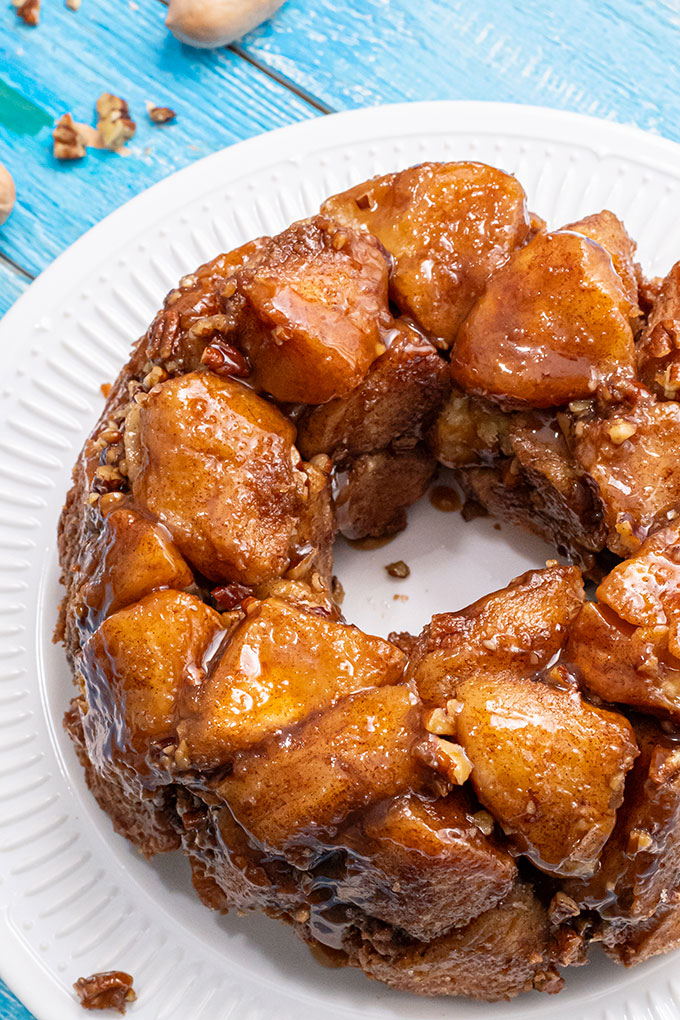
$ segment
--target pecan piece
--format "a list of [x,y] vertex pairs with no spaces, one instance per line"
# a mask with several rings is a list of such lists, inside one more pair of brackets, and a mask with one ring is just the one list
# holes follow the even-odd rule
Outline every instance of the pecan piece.
[[205,349],[201,358],[202,363],[213,372],[220,376],[230,376],[245,377],[250,374],[250,367],[244,356],[234,347],[223,339],[218,339],[211,342]]
[[28,25],[33,27],[37,26],[39,22],[40,4],[40,0],[24,0],[15,5],[15,13],[20,18]]
[[55,127],[53,134],[54,143],[53,152],[55,158],[62,160],[73,160],[83,158],[86,154],[86,148],[70,113],[66,113],[60,118]]
[[244,599],[253,595],[252,589],[237,582],[232,582],[228,585],[215,587],[210,593],[215,601],[216,608],[221,612],[230,611],[240,606]]
[[121,148],[135,133],[136,127],[135,122],[130,119],[128,105],[124,100],[110,93],[103,93],[96,102],[96,109],[98,117],[97,128],[101,141],[105,148],[114,151]]
[[151,121],[156,124],[166,124],[175,120],[177,115],[175,111],[167,107],[149,106],[148,109],[148,114]]
[[385,569],[389,576],[400,579],[404,579],[410,577],[410,569],[406,563],[402,560],[399,560],[386,565]]
[[178,311],[165,309],[156,316],[150,328],[147,349],[148,358],[152,360],[156,359],[167,360],[175,352],[175,344],[181,333],[180,320]]
[[136,994],[133,989],[133,978],[127,973],[120,971],[109,971],[94,974],[88,977],[80,977],[73,986],[79,998],[81,1006],[85,1009],[93,1010],[116,1009],[120,1014],[125,1014],[127,1004],[136,1000]]

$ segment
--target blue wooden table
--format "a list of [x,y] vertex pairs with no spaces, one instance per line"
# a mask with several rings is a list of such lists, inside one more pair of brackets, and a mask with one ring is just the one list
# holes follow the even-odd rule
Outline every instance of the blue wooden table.
[[[0,315],[53,259],[88,228],[139,191],[186,164],[234,142],[278,126],[335,111],[393,101],[424,99],[475,99],[523,102],[572,110],[634,124],[680,141],[680,3],[675,0],[477,0],[473,5],[465,0],[289,0],[273,20],[232,47],[208,53],[177,44],[164,27],[165,8],[159,0],[84,0],[77,13],[67,9],[63,0],[43,0],[39,27],[27,27],[15,15],[8,0],[0,8],[0,159],[15,177],[18,195],[16,209],[0,231]],[[103,90],[126,98],[138,127],[127,158],[91,149],[81,163],[58,163],[51,154],[51,133],[55,119],[69,111],[77,121],[93,122],[93,103]],[[30,1020],[29,1015],[0,981],[0,1019]],[[152,125],[145,114],[146,101],[176,110],[177,122],[161,127]]]

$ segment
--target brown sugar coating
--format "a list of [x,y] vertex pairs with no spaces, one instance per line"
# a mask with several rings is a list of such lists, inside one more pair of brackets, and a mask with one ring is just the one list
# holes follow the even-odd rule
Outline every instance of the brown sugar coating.
[[107,617],[83,648],[84,694],[88,705],[83,724],[89,755],[103,770],[119,761],[134,768],[136,773],[167,771],[163,749],[175,739],[179,699],[184,683],[197,683],[204,671],[205,656],[213,640],[223,630],[223,622],[218,614],[193,595],[165,590],[149,594],[139,602]]
[[[58,625],[77,687],[64,721],[91,791],[117,831],[147,856],[180,849],[188,858],[196,894],[213,910],[261,910],[288,923],[312,948],[405,992],[499,1000],[531,990],[560,991],[560,969],[585,964],[593,941],[627,967],[680,944],[680,423],[675,386],[680,313],[678,266],[662,281],[645,281],[623,223],[606,209],[552,231],[527,212],[524,191],[512,175],[475,163],[428,163],[366,182],[325,202],[321,214],[217,256],[181,280],[132,352],[78,461],[60,523],[59,548],[65,594]],[[453,471],[466,499],[464,517],[487,511],[544,537],[569,564],[551,560],[466,607],[445,604],[419,634],[367,635],[344,619],[333,563],[334,535],[381,540],[406,526],[408,508],[424,493],[440,463]],[[599,585],[587,601],[584,576]],[[93,1005],[109,986],[91,987]]]
[[606,250],[583,235],[567,230],[539,234],[491,277],[486,289],[457,334],[452,353],[451,368],[453,378],[462,389],[510,404],[542,408],[557,406],[622,387],[634,378],[634,351],[630,300]]
[[533,675],[550,662],[565,642],[568,627],[580,610],[584,596],[581,574],[577,568],[555,565],[539,571],[530,571],[511,582],[506,588],[484,597],[457,613],[437,614],[424,629],[409,656],[408,674],[414,678],[421,698],[428,705],[443,706],[449,698],[455,698],[458,684],[479,676],[517,679]]
[[411,795],[379,805],[351,827],[341,832],[339,841],[349,850],[346,875],[337,885],[337,898],[369,910],[379,920],[402,928],[414,939],[428,941],[454,928],[460,928],[504,898],[511,891],[517,875],[517,867],[510,854],[481,831],[480,825],[488,829],[489,817],[482,820],[473,799],[464,788],[456,788],[446,797],[431,802]]
[[429,740],[420,714],[418,698],[409,686],[401,685],[359,692],[293,731],[265,742],[259,751],[247,752],[237,757],[231,773],[220,784],[217,791],[229,804],[237,820],[262,845],[278,851],[299,844],[304,848],[311,834],[334,827],[354,809],[425,785],[429,774],[413,752],[417,744]]
[[456,718],[456,735],[473,765],[471,780],[482,803],[498,821],[510,838],[541,870],[562,875],[591,873],[614,826],[617,810],[623,799],[625,776],[638,753],[631,725],[623,717],[586,703],[577,690],[561,690],[531,679],[474,678],[456,686],[456,699],[461,705]]
[[405,658],[399,649],[380,639],[368,636],[356,628],[294,607],[282,599],[269,598],[259,604],[251,599],[245,618],[231,634],[224,650],[202,684],[185,699],[178,734],[183,752],[192,764],[210,768],[225,763],[225,756],[245,749],[358,691],[397,682],[404,670]]
[[667,890],[676,886],[680,877],[680,743],[665,733],[653,720],[638,718],[633,721],[640,754],[627,781],[625,806],[618,813],[616,827],[601,857],[594,875],[585,881],[575,880],[566,884],[565,891],[580,905],[587,908],[596,908],[611,930],[622,922],[644,920],[651,918],[667,898]]
[[524,191],[516,178],[483,164],[462,162],[453,164],[427,163],[368,181],[325,201],[322,212],[344,225],[362,227],[376,237],[395,260],[390,284],[392,299],[404,314],[411,315],[425,330],[449,347],[459,327],[485,287],[488,277],[507,260],[508,255],[526,241],[531,229]]
[[295,540],[308,496],[308,479],[294,445],[295,429],[276,409],[239,383],[204,372],[190,374],[162,383],[151,391],[143,404],[133,409],[135,420],[126,422],[126,450],[133,497],[165,524],[189,561],[213,581],[236,580],[250,585],[282,574],[295,552]]
[[385,448],[397,438],[402,441],[408,438],[421,438],[434,417],[450,388],[446,364],[432,343],[407,320],[397,319],[382,339],[387,349],[372,364],[361,383],[345,397],[334,399],[318,407],[311,408],[298,424],[298,446],[303,456],[308,457],[321,453],[337,457],[356,456]]
[[593,693],[610,702],[627,704],[648,712],[680,719],[680,523],[656,533],[645,541],[637,554],[616,566],[597,588],[598,603],[585,603],[569,635],[568,657],[582,670],[585,684]]
[[128,505],[124,496],[111,502],[102,512],[103,527],[98,540],[92,549],[94,572],[82,591],[83,600],[94,621],[140,600],[145,595],[160,588],[185,589],[193,583],[193,574],[166,528],[158,521],[144,514],[139,508]]
[[638,290],[639,268],[634,261],[636,244],[628,234],[623,223],[609,210],[602,211],[566,225],[562,229],[582,234],[601,245],[610,255],[614,269],[622,280],[624,291],[630,303],[632,312],[635,317],[639,314],[638,303]]
[[373,238],[318,217],[298,223],[264,244],[256,258],[235,272],[221,293],[226,313],[233,321],[233,334],[252,367],[251,382],[280,401],[319,404],[348,393],[362,380],[369,366],[382,351],[381,329],[388,326],[391,318],[387,304],[388,265],[384,252]]
[[588,415],[576,423],[573,429],[572,447],[576,461],[595,483],[603,507],[608,547],[618,556],[625,557],[635,553],[649,533],[673,519],[680,501],[680,475],[677,469],[677,447],[680,440],[680,406],[674,402],[654,403],[643,390],[634,403],[608,409],[605,413]]

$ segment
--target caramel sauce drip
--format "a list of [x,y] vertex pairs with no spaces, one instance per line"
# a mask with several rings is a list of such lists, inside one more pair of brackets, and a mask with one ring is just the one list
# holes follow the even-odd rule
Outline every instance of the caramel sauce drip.
[[444,485],[440,485],[432,488],[429,494],[429,501],[434,508],[443,512],[451,512],[458,511],[462,508],[462,503],[458,492],[452,487]]

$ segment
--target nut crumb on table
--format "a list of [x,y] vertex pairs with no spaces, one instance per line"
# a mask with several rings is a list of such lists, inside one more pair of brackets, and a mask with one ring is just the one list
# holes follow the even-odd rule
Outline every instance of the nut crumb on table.
[[110,93],[104,92],[97,101],[96,108],[98,118],[97,128],[103,147],[116,152],[130,139],[134,136],[136,129],[135,123],[129,116],[129,109],[126,101]]
[[175,111],[168,107],[157,106],[149,102],[146,105],[148,115],[151,121],[155,124],[165,124],[170,123],[176,120],[177,115]]
[[410,575],[410,569],[406,563],[402,560],[399,560],[386,565],[385,569],[389,576],[398,579],[407,579]]
[[86,149],[84,143],[71,114],[67,113],[61,116],[55,127],[53,134],[53,153],[56,158],[62,160],[74,160],[83,158],[86,154]]
[[22,0],[22,2],[14,2],[15,12],[27,25],[33,27],[37,26],[39,22],[40,6],[40,0]]
[[87,977],[81,977],[73,985],[83,1009],[94,1010],[113,1009],[124,1015],[128,1004],[136,1000],[137,996],[133,988],[133,978],[127,973],[120,971],[108,971],[93,974]]

